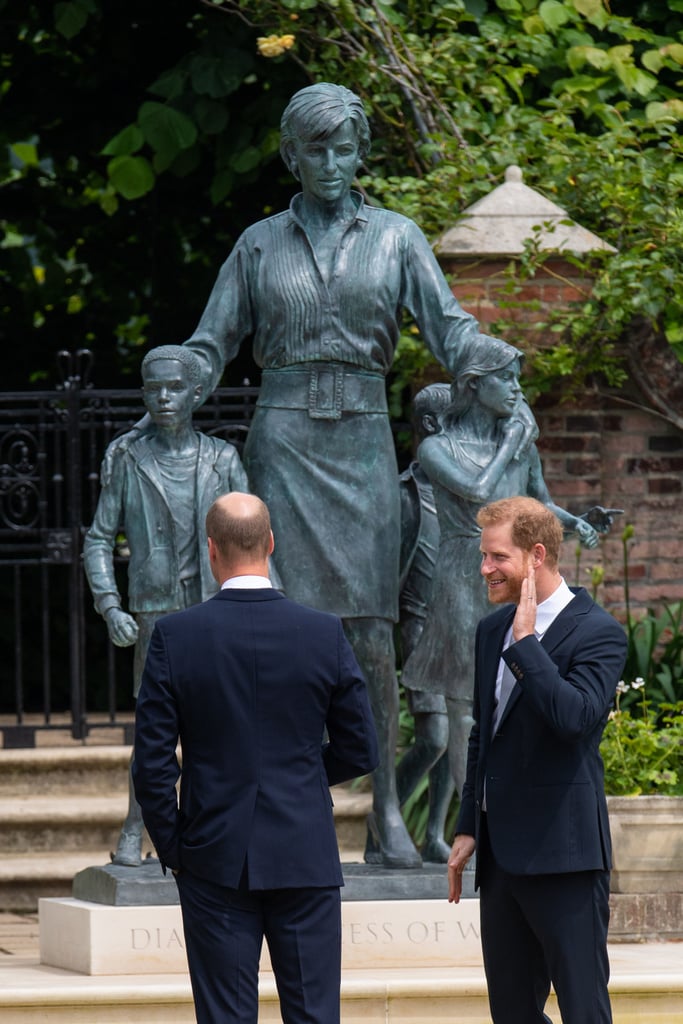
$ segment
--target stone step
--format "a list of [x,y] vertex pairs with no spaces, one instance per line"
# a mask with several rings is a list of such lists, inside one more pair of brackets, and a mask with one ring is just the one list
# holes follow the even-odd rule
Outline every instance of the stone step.
[[[115,849],[128,806],[128,769],[131,748],[127,746],[46,748],[0,751],[0,910],[35,910],[41,896],[70,896],[73,876],[85,867],[109,863],[111,850]],[[364,790],[351,785],[332,789],[336,825],[342,858],[349,860],[361,859],[365,838],[365,818],[371,807],[371,795],[366,782]],[[143,853],[153,850],[150,841],[145,837]]]
[[[0,1014],[3,1024],[99,1024],[129,1024],[133,1020],[150,1024],[192,1024],[195,1019],[188,975],[117,975],[109,977],[95,977],[41,965],[34,945],[30,952],[1,958]],[[341,985],[341,1024],[439,1024],[458,1020],[470,1024],[489,1024],[490,1018],[483,968],[478,960],[458,966],[425,969],[411,959],[401,967],[344,970]],[[611,972],[610,987],[614,1024],[683,1024],[683,971],[678,943],[650,943],[618,946],[610,949]],[[281,1019],[273,974],[262,972],[259,987],[259,1024],[277,1024]],[[552,994],[546,1010],[554,1020],[560,1020],[556,1000]]]
[[126,793],[128,786],[128,768],[131,752],[131,746],[116,745],[96,747],[88,746],[58,748],[0,749],[0,791],[4,797],[67,796]]
[[[56,851],[77,851],[84,848],[113,849],[128,808],[128,798],[126,792],[106,796],[80,795],[76,797],[65,796],[53,797],[37,796],[0,798],[0,854],[45,853]],[[370,809],[371,795],[340,789],[333,794],[335,822],[341,850],[362,848],[365,840],[365,818]]]
[[0,798],[0,854],[19,855],[26,852],[36,853],[68,852],[86,849],[115,849],[119,832],[127,812],[127,796],[122,793],[109,796],[95,796],[91,795],[43,797],[39,796]]
[[0,854],[0,910],[25,913],[36,911],[40,899],[44,897],[64,898],[71,895],[73,879],[76,873],[93,865],[103,865],[110,861],[109,851],[105,849],[84,848],[78,851],[41,853],[9,854]]

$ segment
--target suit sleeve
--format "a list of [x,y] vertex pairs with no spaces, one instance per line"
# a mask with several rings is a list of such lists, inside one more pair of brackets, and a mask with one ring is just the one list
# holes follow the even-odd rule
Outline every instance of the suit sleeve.
[[134,756],[132,770],[135,791],[145,825],[163,866],[176,870],[180,869],[179,846],[179,813],[175,786],[180,775],[180,767],[176,753],[179,735],[177,702],[172,691],[168,658],[163,634],[157,622],[150,639],[141,687],[136,706]]
[[379,760],[376,732],[365,681],[352,649],[343,632],[342,625],[337,623],[337,660],[338,668],[336,684],[333,688],[326,721],[327,732],[329,741],[323,749],[323,758],[329,786],[369,773],[376,768]]
[[551,729],[561,738],[573,740],[592,732],[604,719],[610,707],[625,663],[627,644],[625,631],[613,618],[595,607],[593,612],[585,617],[585,621],[576,637],[570,662],[562,671],[535,637],[529,636],[510,646],[503,653],[503,658],[511,669],[526,698],[530,700]]

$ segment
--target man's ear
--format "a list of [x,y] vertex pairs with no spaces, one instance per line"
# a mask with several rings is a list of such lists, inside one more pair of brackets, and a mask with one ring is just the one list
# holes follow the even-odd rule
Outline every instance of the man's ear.
[[274,543],[274,538],[272,530],[270,532],[269,548],[268,551],[268,556],[272,555],[275,546]]
[[543,544],[537,542],[532,549],[532,557],[534,568],[538,568],[545,561],[546,555],[546,550]]
[[203,393],[203,387],[201,384],[197,384],[194,389],[193,408],[197,408],[201,401]]

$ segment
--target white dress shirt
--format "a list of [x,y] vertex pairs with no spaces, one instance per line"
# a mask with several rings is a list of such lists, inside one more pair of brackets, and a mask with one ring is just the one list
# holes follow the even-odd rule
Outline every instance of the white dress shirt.
[[256,589],[273,588],[269,578],[258,575],[242,575],[229,578],[222,583],[221,589]]

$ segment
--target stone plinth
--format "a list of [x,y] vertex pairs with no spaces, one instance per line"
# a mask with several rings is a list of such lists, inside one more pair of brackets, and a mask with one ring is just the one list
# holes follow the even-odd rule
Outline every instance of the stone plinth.
[[[187,968],[180,906],[112,906],[70,898],[66,899],[42,899],[39,903],[41,964],[65,969],[87,975],[134,975],[186,973]],[[347,901],[342,904],[342,966],[344,970],[400,968],[410,964],[411,969],[481,965],[478,899],[467,899],[454,906],[445,900],[402,900],[383,901]],[[261,970],[270,970],[268,955],[264,949]]]

